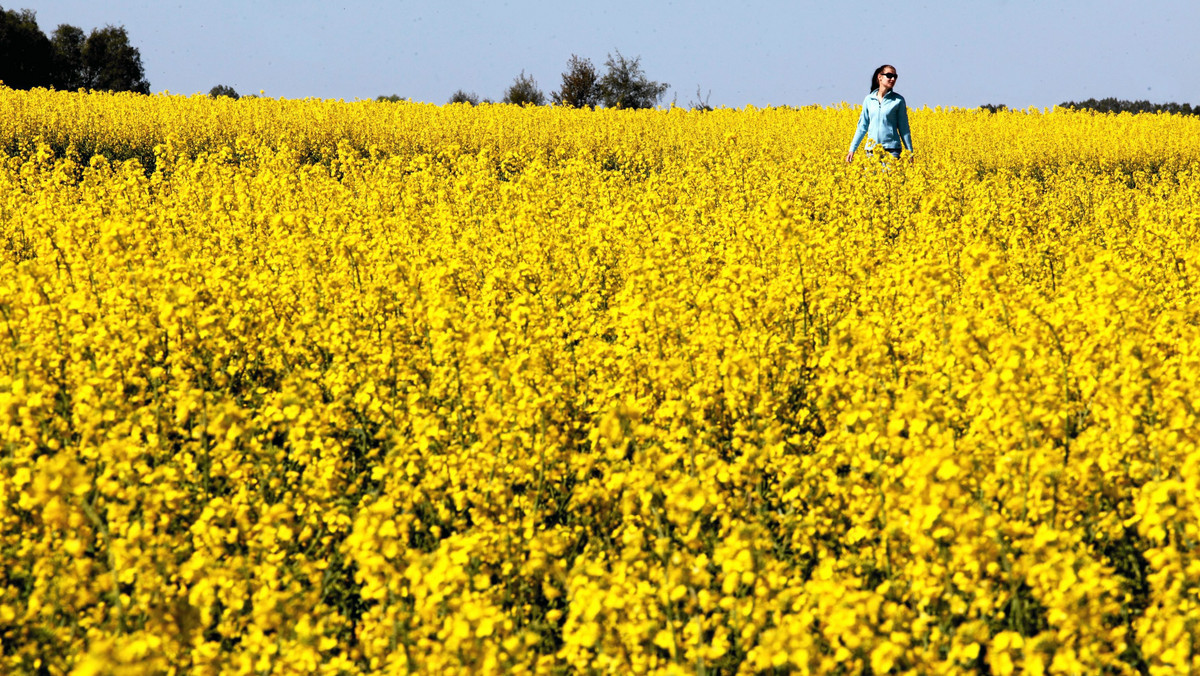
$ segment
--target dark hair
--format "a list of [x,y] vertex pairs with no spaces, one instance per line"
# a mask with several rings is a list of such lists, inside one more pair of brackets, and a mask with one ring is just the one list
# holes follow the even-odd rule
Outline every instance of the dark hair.
[[887,63],[876,68],[871,78],[871,82],[869,90],[869,93],[875,91],[878,87],[878,78],[881,72],[886,68],[891,68],[896,71],[895,67]]

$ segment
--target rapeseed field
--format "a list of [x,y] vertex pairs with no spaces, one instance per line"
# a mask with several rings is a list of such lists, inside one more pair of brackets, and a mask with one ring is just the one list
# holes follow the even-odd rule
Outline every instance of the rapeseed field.
[[858,113],[854,107],[638,111],[0,91],[0,672],[61,674],[679,673],[1176,674],[1200,669],[1200,297],[1200,120],[1181,116],[925,109],[910,112],[916,156],[842,162]]

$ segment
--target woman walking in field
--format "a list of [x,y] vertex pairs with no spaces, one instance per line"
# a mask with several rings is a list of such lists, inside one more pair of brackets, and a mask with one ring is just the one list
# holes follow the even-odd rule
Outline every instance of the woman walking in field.
[[[911,154],[913,150],[909,127],[906,103],[903,97],[893,91],[897,76],[896,68],[886,64],[875,69],[871,79],[870,93],[864,101],[856,132],[846,158],[847,163],[852,162],[855,152],[865,137],[869,137],[875,144],[896,158],[900,156],[902,144]],[[872,152],[869,144],[867,152]]]

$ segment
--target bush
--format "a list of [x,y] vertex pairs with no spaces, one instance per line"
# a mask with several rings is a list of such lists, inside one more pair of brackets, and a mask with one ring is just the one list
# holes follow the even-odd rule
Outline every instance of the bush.
[[532,76],[527,76],[523,69],[521,74],[516,78],[503,97],[502,102],[520,105],[543,105],[545,101],[545,96]]
[[480,102],[479,96],[473,92],[467,92],[463,89],[459,89],[453,93],[448,102],[449,103],[466,103],[476,107]]
[[241,98],[234,88],[226,85],[215,85],[209,92],[209,96],[213,98],[226,97],[236,100]]

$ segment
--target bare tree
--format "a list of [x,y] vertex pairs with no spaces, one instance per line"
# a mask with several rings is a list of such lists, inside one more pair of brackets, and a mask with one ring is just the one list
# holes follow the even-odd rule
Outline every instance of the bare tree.
[[711,90],[706,94],[702,96],[702,91],[700,86],[698,84],[696,94],[696,100],[690,102],[689,106],[691,110],[702,111],[712,111],[713,107],[709,103],[709,99],[711,95]]

